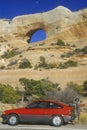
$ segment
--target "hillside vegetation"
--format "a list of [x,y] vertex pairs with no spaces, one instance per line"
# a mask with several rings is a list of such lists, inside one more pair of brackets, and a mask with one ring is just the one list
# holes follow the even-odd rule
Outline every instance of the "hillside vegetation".
[[74,45],[71,45],[59,39],[57,42],[53,43],[51,42],[49,46],[42,41],[42,43],[33,43],[28,45],[24,48],[13,48],[10,46],[9,45],[9,49],[1,55],[0,60],[0,71],[1,69],[0,76],[0,82],[3,83],[9,84],[15,87],[21,87],[21,85],[19,82],[19,78],[23,77],[31,79],[44,79],[48,77],[51,80],[55,83],[55,82],[60,84],[62,88],[65,88],[68,82],[72,81],[79,84],[84,82],[87,78],[87,46],[80,48]]

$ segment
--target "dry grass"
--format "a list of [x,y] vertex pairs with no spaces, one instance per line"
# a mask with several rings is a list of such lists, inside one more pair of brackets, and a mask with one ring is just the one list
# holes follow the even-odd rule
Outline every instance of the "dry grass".
[[21,88],[21,86],[19,82],[19,79],[23,77],[31,79],[39,80],[42,79],[46,79],[48,76],[49,80],[50,80],[55,83],[59,83],[62,88],[65,88],[67,83],[71,81],[77,83],[81,84],[82,82],[83,84],[83,81],[87,80],[87,66],[82,66],[84,67],[79,67],[64,69],[58,69],[42,70],[42,71],[29,69],[25,69],[21,70],[23,69],[18,70],[20,69],[10,70],[4,70],[0,72],[0,83],[5,84],[9,84],[13,86],[13,87],[17,87]]
[[87,113],[81,113],[80,120],[81,123],[87,123]]
[[80,120],[79,120],[76,118],[74,122],[74,123],[79,124],[87,124],[87,113],[86,112],[82,112],[80,115]]

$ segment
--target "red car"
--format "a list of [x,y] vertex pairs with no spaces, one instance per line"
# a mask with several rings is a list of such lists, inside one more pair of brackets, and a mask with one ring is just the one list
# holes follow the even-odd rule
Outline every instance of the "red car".
[[65,104],[51,100],[42,100],[38,101],[35,101],[26,106],[27,107],[14,109],[4,111],[2,115],[3,121],[3,123],[6,123],[10,125],[16,125],[20,123],[49,123],[55,126],[59,126],[63,124],[64,123],[68,122],[72,120],[74,116],[73,115],[73,109],[74,111],[73,107],[71,107]]

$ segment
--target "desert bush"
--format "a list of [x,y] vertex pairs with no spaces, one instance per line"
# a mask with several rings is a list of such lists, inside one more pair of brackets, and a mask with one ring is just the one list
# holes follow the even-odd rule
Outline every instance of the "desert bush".
[[19,68],[23,69],[28,68],[32,68],[32,66],[30,62],[29,63],[28,59],[23,59],[23,61],[21,63],[20,61]]
[[31,79],[31,80],[25,78],[21,78],[20,80],[19,78],[20,83],[24,86],[24,96],[29,97],[33,97],[31,98],[35,100],[38,99],[51,99],[56,100],[67,103],[67,104],[72,103],[73,103],[73,101],[77,98],[81,99],[80,98],[82,97],[83,87],[82,85],[79,85],[75,83],[71,82],[68,83],[66,88],[63,90],[62,91],[59,85],[59,84],[54,83],[48,80],[49,79],[35,80]]
[[10,103],[8,104],[12,103],[16,103],[20,98],[21,97],[20,94],[18,94],[16,90],[12,89],[14,88],[8,84],[7,85],[1,84],[0,85],[0,98],[1,102],[6,103]]
[[56,63],[49,63],[48,65],[48,69],[55,68],[57,68],[58,64]]
[[9,58],[14,57],[14,56],[19,54],[18,50],[15,48],[10,51],[4,53],[4,55],[2,55],[2,58]]
[[34,69],[37,70],[38,69],[38,65],[36,64],[35,63]]
[[58,67],[58,68],[62,69],[70,67],[75,67],[79,64],[77,62],[72,60],[69,60],[64,63],[60,63]]
[[70,82],[66,85],[71,88],[76,92],[79,94],[82,94],[83,92],[83,85],[79,85],[75,83],[71,82]]
[[83,85],[78,85],[77,83],[69,82],[68,84],[67,82],[67,87],[63,90],[60,89],[60,91],[52,91],[46,92],[46,98],[48,99],[52,99],[67,103],[67,104],[72,103],[73,103],[73,101],[77,98],[81,99],[80,98],[82,97],[83,93]]
[[78,63],[77,62],[72,60],[68,60],[68,61],[64,63],[67,67],[74,67],[78,65]]
[[60,38],[56,43],[56,45],[63,46],[65,46],[64,40],[63,42]]
[[77,48],[73,51],[78,54],[79,53],[87,54],[87,46],[85,46],[81,49]]
[[75,55],[76,54],[78,54],[82,52],[81,49],[77,48],[74,50]]
[[13,61],[11,61],[8,65],[8,66],[12,66],[17,64],[17,60]]
[[79,95],[76,91],[75,93],[75,90],[72,88],[68,87],[67,88],[61,91],[58,95],[58,99],[62,102],[64,102],[68,104],[71,103],[73,103],[74,99],[80,96]]
[[54,46],[55,44],[56,43],[51,43],[51,46]]
[[66,56],[67,55],[63,54],[62,53],[61,58],[65,58]]
[[71,51],[67,52],[66,54],[62,54],[61,57],[62,58],[67,57],[68,58],[74,55],[74,52],[69,52]]
[[23,55],[19,55],[20,58],[24,56]]
[[87,54],[87,46],[86,46],[82,48],[82,52],[85,54]]
[[47,68],[48,66],[48,64],[47,64],[44,56],[40,56],[40,62],[38,66],[38,67]]
[[73,43],[72,47],[76,47],[75,43],[74,45]]
[[0,66],[0,69],[3,69],[1,70],[5,69],[5,66]]
[[84,80],[83,87],[84,93],[85,91],[87,95],[87,79],[85,82]]
[[66,55],[67,59],[68,58],[74,55],[74,53],[69,51]]
[[74,55],[85,54],[87,54],[87,46],[83,47],[81,50],[81,48],[77,48],[73,51],[70,51],[65,54],[62,54],[61,56],[62,58],[67,57],[68,58]]
[[55,91],[59,90],[58,84],[56,84],[46,79],[36,80],[31,79],[30,81],[30,79],[22,78],[20,79],[19,80],[22,85],[23,85],[25,90],[24,95],[27,97],[32,96],[33,99],[37,98],[38,99],[43,99],[48,98],[46,96],[46,92],[51,91]]
[[68,67],[63,63],[59,63],[58,68],[60,69],[64,69]]
[[[57,63],[47,63],[45,59],[45,57],[41,56],[40,58],[40,62],[38,66],[39,67],[45,68],[46,69],[57,68],[58,64],[57,66]],[[37,69],[37,66],[36,67]]]
[[40,56],[40,60],[39,67],[45,67],[47,64],[44,56]]
[[46,95],[47,99],[51,99],[56,100],[69,104],[69,103],[73,103],[74,99],[80,96],[76,93],[78,92],[74,92],[76,91],[69,87],[65,88],[67,89],[61,90],[60,88],[60,91],[52,91],[46,92]]

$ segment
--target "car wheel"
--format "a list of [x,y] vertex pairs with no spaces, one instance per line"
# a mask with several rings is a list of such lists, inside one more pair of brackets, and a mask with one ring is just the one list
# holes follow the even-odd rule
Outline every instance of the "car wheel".
[[53,116],[52,121],[52,125],[55,126],[61,126],[63,124],[63,120],[61,116],[55,115],[57,116]]
[[9,114],[8,120],[8,124],[11,125],[17,125],[18,123],[18,116],[14,114],[10,115]]

